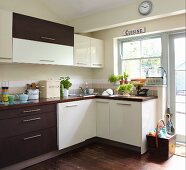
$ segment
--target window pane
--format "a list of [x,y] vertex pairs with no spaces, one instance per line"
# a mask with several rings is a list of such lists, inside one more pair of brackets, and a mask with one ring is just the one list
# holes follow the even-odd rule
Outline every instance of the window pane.
[[143,40],[141,41],[142,45],[142,57],[148,58],[149,57],[160,57],[162,52],[161,47],[161,38],[152,38],[154,39]]
[[158,59],[142,59],[141,62],[141,77],[146,77],[146,72],[148,68],[149,70],[149,76],[152,77],[158,77],[159,75],[159,71],[158,67],[162,66],[161,65],[160,60],[160,58],[156,58]]
[[134,78],[139,78],[140,76],[140,60],[126,60],[128,61],[123,61],[122,64],[122,69],[123,67],[122,71],[124,72],[126,69],[126,71],[129,75],[129,79]]
[[140,41],[135,41],[131,42],[124,42],[123,45],[123,52],[122,50],[123,54],[123,58],[122,56],[123,59],[138,58],[140,57]]
[[186,56],[185,58],[186,54],[185,49],[186,41],[185,37],[183,38],[179,38],[175,39],[174,43],[175,51],[175,60],[176,58],[175,62],[175,66],[176,70],[186,70]]

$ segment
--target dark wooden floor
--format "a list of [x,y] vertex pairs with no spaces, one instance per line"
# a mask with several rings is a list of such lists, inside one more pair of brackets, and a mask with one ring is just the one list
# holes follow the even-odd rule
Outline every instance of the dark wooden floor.
[[91,144],[86,147],[82,148],[76,150],[46,161],[25,169],[26,170],[185,170],[186,165],[186,161],[185,157],[176,156],[176,155],[172,156],[169,160],[165,161],[150,158],[148,153],[142,156],[141,156],[135,152],[130,151],[114,147],[108,145],[95,143],[96,144]]

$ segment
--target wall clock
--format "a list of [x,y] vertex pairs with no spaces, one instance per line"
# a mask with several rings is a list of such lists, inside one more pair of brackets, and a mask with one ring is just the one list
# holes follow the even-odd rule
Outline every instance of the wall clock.
[[150,1],[146,1],[148,0],[141,2],[139,5],[138,10],[141,15],[148,15],[152,10],[152,2]]

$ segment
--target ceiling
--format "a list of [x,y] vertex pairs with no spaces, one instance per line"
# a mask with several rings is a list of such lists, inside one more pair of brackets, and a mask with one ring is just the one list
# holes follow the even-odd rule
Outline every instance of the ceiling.
[[62,19],[66,21],[73,20],[79,18],[97,13],[101,11],[104,11],[122,6],[131,3],[136,0],[39,0],[41,1],[51,10],[58,16],[62,18]]

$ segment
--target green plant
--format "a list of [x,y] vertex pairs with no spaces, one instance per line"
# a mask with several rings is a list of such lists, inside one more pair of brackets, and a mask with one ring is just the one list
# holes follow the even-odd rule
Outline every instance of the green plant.
[[114,83],[115,83],[119,80],[117,75],[112,74],[108,79],[109,82]]
[[118,86],[116,90],[119,92],[124,92],[128,93],[132,92],[134,85],[130,83],[126,84],[123,84],[119,86]]
[[124,73],[123,77],[126,81],[129,76],[129,73],[128,75],[126,71],[124,71]]
[[123,80],[124,76],[122,75],[118,75],[118,80]]
[[72,83],[70,81],[70,77],[69,76],[65,77],[60,77],[60,81],[61,79],[60,84],[63,85],[64,88],[68,90],[72,85]]

